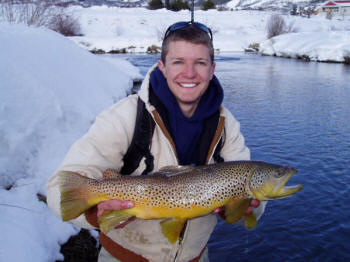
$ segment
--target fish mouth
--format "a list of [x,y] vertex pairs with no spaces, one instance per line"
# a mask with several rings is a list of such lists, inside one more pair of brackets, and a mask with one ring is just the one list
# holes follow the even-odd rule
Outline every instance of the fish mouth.
[[253,193],[258,200],[271,200],[282,199],[290,196],[298,192],[303,189],[303,185],[301,184],[289,186],[286,186],[286,182],[287,183],[291,177],[291,176],[297,173],[297,170],[293,169],[291,169],[291,170],[284,174],[282,177],[273,179],[273,180],[266,183],[261,190],[253,191]]

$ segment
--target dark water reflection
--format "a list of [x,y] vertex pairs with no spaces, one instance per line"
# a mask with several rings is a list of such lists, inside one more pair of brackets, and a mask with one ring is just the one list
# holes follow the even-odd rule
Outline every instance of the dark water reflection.
[[253,159],[292,165],[300,171],[292,180],[292,183],[304,183],[305,187],[303,191],[290,198],[278,201],[271,201],[257,228],[251,231],[226,226],[220,222],[209,243],[212,261],[348,261],[350,257],[350,212],[349,201],[350,167],[350,67],[341,64],[307,63],[301,61],[268,57],[259,57],[252,55],[237,55],[241,60],[230,62],[221,61],[217,67],[217,75],[225,87],[225,104],[239,120],[248,145],[251,149]]
[[[350,65],[307,62],[296,60],[236,53],[220,55],[217,60],[216,74],[224,87],[225,91],[224,103],[241,123],[241,129],[252,152],[252,159],[295,166],[300,172],[291,179],[291,184],[300,183],[305,184],[304,190],[289,198],[270,202],[256,229],[250,231],[234,226],[230,226],[220,221],[209,242],[210,260],[215,261],[350,261],[350,120]],[[142,56],[127,56],[130,61],[141,67],[143,75],[158,57],[141,55]]]

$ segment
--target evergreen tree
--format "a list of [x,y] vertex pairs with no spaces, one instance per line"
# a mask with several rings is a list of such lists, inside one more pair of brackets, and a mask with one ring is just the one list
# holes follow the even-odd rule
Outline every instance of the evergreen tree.
[[170,0],[165,0],[165,8],[169,10],[170,8]]
[[148,5],[148,8],[152,10],[160,9],[164,7],[164,6],[161,0],[151,0]]
[[215,3],[211,0],[205,0],[202,5],[202,10],[215,9],[216,7]]
[[169,10],[175,11],[179,11],[183,9],[187,9],[190,10],[190,8],[187,1],[178,0],[174,0],[173,2],[169,4]]

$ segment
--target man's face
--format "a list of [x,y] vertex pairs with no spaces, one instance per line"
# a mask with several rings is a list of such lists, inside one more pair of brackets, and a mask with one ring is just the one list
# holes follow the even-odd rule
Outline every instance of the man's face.
[[180,107],[183,112],[189,108],[193,108],[193,114],[201,97],[207,89],[215,71],[215,63],[212,63],[210,58],[209,49],[205,45],[192,43],[184,41],[173,41],[169,43],[165,65],[160,59],[158,62],[158,66],[167,80],[168,85],[171,91],[174,95]]

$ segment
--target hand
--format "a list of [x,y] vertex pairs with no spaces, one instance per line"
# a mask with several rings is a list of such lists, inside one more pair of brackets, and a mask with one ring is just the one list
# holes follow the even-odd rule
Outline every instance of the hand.
[[[129,201],[121,200],[106,200],[108,201],[99,202],[101,203],[97,204],[97,217],[100,217],[105,211],[118,210],[126,209],[134,207],[134,206],[133,202]],[[136,217],[133,217],[129,219],[115,227],[116,228],[121,228],[125,226],[136,219]]]
[[256,199],[252,199],[250,203],[250,205],[246,211],[245,213],[247,214],[251,214],[253,212],[253,208],[257,208],[260,204],[260,201]]
[[[260,201],[256,199],[252,199],[250,203],[250,205],[245,212],[245,214],[251,214],[253,212],[253,208],[257,208],[260,204]],[[213,212],[214,214],[218,214],[222,219],[225,219],[225,214],[224,212],[225,208],[223,207],[218,207],[220,208],[216,208]]]

